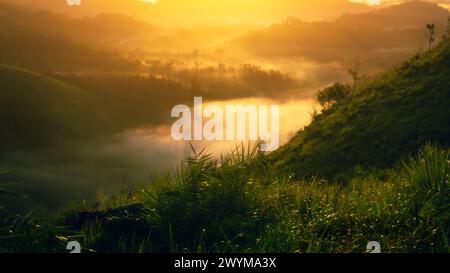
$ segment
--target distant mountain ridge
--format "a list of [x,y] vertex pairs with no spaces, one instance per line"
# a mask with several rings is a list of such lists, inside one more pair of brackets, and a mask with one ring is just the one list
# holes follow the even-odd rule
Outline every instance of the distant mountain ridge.
[[416,0],[418,1],[409,1],[401,4],[384,7],[365,13],[346,14],[341,16],[334,21],[334,23],[349,26],[353,26],[362,29],[394,29],[423,27],[424,22],[433,22],[444,25],[450,14],[448,10],[432,3]]
[[332,21],[322,22],[306,22],[296,18],[292,18],[266,28],[250,32],[232,41],[232,45],[239,47],[253,55],[265,58],[290,58],[298,57],[317,62],[339,62],[347,66],[353,65],[356,60],[368,66],[373,65],[375,70],[381,71],[428,47],[426,23],[436,23],[436,33],[435,37],[439,40],[445,32],[447,25],[447,20],[450,16],[449,11],[435,4],[422,1],[413,1],[396,5],[384,7],[366,13],[346,14]]
[[123,53],[114,52],[122,43],[126,43],[144,33],[158,33],[158,28],[154,26],[127,16],[118,14],[102,14],[92,17],[85,17],[77,19],[43,10],[28,8],[0,1],[0,63],[30,69],[36,71],[84,71],[117,69],[121,70],[136,66],[135,62],[126,59]]

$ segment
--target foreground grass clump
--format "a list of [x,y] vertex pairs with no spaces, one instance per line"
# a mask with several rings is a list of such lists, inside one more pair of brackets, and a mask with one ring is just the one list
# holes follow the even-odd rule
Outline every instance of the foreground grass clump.
[[2,251],[28,252],[31,241],[35,246],[32,251],[42,252],[65,251],[64,243],[68,240],[75,238],[83,244],[85,250],[101,252],[331,252],[364,252],[367,241],[380,241],[384,252],[449,252],[450,219],[449,160],[449,150],[427,145],[414,157],[402,162],[397,168],[386,170],[356,171],[345,185],[314,179],[306,181],[294,181],[288,176],[282,176],[256,148],[252,149],[241,147],[218,161],[203,153],[194,154],[185,161],[180,169],[156,181],[147,189],[121,195],[102,206],[72,210],[50,220],[17,222],[0,231],[0,246]]

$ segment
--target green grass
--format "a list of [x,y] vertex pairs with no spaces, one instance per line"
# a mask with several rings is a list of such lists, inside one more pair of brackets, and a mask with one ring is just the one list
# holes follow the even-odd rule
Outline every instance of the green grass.
[[154,181],[153,186],[130,193],[97,207],[84,206],[82,211],[104,212],[125,205],[140,203],[145,207],[145,213],[129,213],[119,217],[110,215],[83,222],[79,228],[70,225],[67,219],[78,211],[71,209],[54,218],[37,220],[30,216],[16,219],[0,232],[0,250],[11,252],[64,252],[66,241],[74,238],[81,242],[86,250],[100,252],[262,252],[335,253],[364,252],[367,241],[380,241],[384,252],[450,252],[448,240],[450,232],[449,150],[428,144],[417,155],[399,163],[395,169],[358,172],[345,186],[316,179],[298,181],[282,176],[257,149],[242,146],[220,160],[215,160],[206,154],[200,153],[188,158],[179,169]]

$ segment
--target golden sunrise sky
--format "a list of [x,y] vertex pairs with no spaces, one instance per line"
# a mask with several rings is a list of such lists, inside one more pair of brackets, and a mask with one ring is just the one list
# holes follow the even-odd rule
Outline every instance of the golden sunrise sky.
[[[361,3],[365,3],[369,5],[376,5],[385,4],[391,2],[403,2],[400,0],[349,0],[350,2]],[[158,3],[160,1],[165,1],[163,0],[141,0],[141,1],[154,4]],[[444,5],[449,4],[450,1],[446,0],[440,0],[442,1],[436,0],[438,1],[429,1],[439,3]],[[299,2],[302,2],[302,1],[303,0],[299,0]],[[212,1],[210,0],[205,0],[208,1]],[[218,1],[216,0],[211,0],[214,1]],[[243,2],[247,2],[245,1],[240,1]],[[307,2],[308,1],[303,1],[303,2]]]
[[343,13],[348,12],[362,12],[367,10],[367,6],[345,0],[140,0],[153,4],[153,6],[149,11],[149,16],[160,22],[168,22],[174,24],[184,23],[199,24],[206,22],[211,23],[240,23],[244,22],[261,23],[272,23],[283,19],[290,16],[296,17],[306,20],[319,20],[330,19]]
[[[367,11],[371,7],[379,6],[407,1],[408,0],[140,0],[142,1],[153,4],[149,16],[159,21],[165,21],[173,23],[201,23],[205,22],[212,23],[235,23],[239,22],[270,23],[275,21],[279,21],[287,17],[291,16],[299,18],[303,20],[324,20],[331,19],[344,13],[354,13]],[[448,4],[450,0],[426,0],[444,5]]]
[[[370,5],[377,5],[382,4],[380,3],[384,0],[350,0],[353,2],[366,3]],[[141,1],[154,4],[158,2],[160,0],[141,0]]]

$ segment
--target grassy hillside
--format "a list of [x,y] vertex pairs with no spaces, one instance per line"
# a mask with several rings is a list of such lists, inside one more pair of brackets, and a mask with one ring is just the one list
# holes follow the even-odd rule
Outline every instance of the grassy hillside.
[[[46,144],[56,147],[58,143],[68,143],[72,140],[81,141],[92,140],[98,136],[103,137],[103,141],[109,136],[129,129],[152,124],[161,124],[171,117],[161,116],[160,113],[169,112],[177,96],[187,102],[193,97],[191,89],[177,81],[149,76],[88,76],[84,77],[70,76],[61,77],[42,74],[16,67],[0,64],[0,121],[4,129],[0,133],[0,140],[7,145],[1,148],[13,150],[22,146],[46,148]],[[156,101],[147,99],[159,92],[168,92],[172,92],[167,99]]]
[[415,151],[427,142],[435,142],[445,146],[450,145],[450,110],[449,106],[450,98],[450,44],[446,42],[441,44],[436,48],[422,55],[417,56],[393,70],[381,75],[373,81],[363,84],[342,101],[316,117],[312,123],[297,134],[292,140],[273,155],[275,163],[285,170],[294,172],[297,176],[320,175],[330,178],[351,170],[358,166],[365,168],[370,166],[385,167],[390,166],[404,155]]

